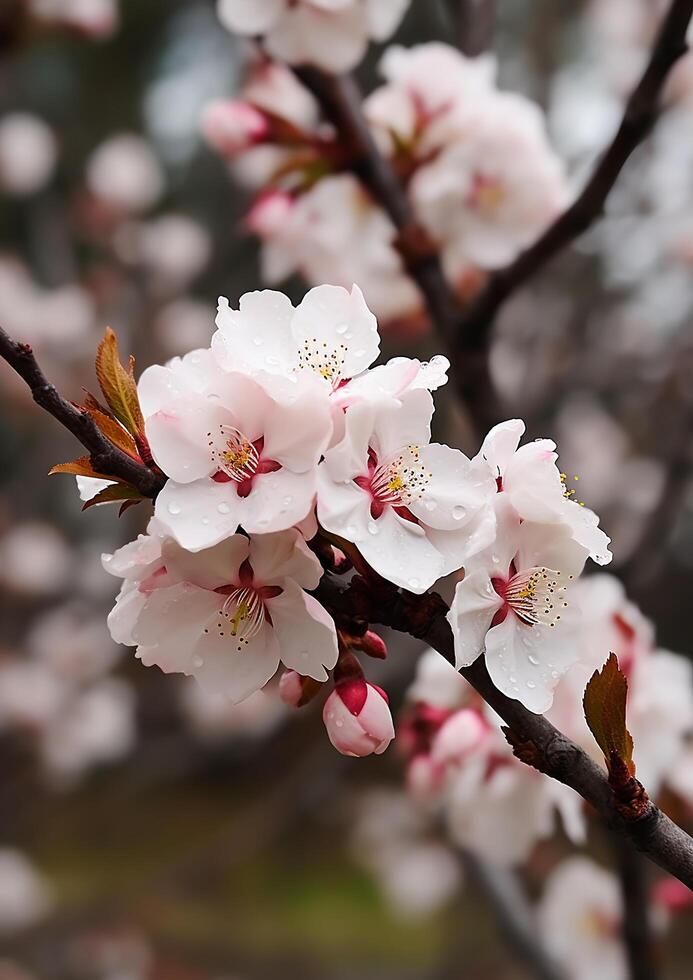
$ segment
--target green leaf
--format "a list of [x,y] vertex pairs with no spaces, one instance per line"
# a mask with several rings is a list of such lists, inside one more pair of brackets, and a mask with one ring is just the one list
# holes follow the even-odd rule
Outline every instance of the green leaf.
[[95,366],[97,378],[107,404],[116,418],[134,438],[144,436],[144,420],[139,403],[134,375],[134,357],[130,357],[127,369],[121,363],[117,339],[115,334],[109,326],[98,349]]
[[603,753],[610,773],[615,760],[625,765],[632,776],[635,772],[635,766],[633,762],[633,740],[626,726],[627,679],[620,667],[616,655],[612,653],[602,669],[594,673],[586,688],[583,700],[584,713],[589,728]]

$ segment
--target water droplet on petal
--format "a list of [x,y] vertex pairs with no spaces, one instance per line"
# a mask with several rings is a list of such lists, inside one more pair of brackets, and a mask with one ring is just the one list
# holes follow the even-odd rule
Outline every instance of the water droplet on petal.
[[181,509],[180,505],[174,502],[170,502],[168,505],[168,512],[172,515],[176,515],[181,513]]
[[530,681],[525,682],[528,689],[534,689],[536,688],[536,684],[535,682],[530,680]]
[[201,520],[202,525],[204,526],[208,526],[211,520],[207,517],[203,517]]
[[437,502],[433,499],[427,499],[424,503],[424,508],[430,512],[435,510],[437,506]]
[[529,663],[530,663],[535,666],[538,666],[540,662],[539,659],[532,655],[528,656]]
[[452,515],[455,520],[461,520],[465,517],[467,512],[465,508],[459,505],[458,505],[453,508]]
[[192,658],[192,663],[194,667],[199,668],[203,666],[204,662],[203,658],[197,655]]
[[337,334],[343,335],[347,332],[348,328],[348,323],[339,323],[335,328]]
[[370,521],[368,525],[368,530],[371,535],[376,535],[380,532],[377,523],[374,521]]
[[420,585],[420,581],[416,578],[411,578],[409,581],[409,586],[413,589],[417,589]]
[[258,347],[262,345],[263,341],[261,337],[257,336],[256,335],[253,339],[253,344]]
[[290,496],[286,496],[283,500],[283,504],[285,507],[289,507],[292,503],[294,498]]
[[217,509],[220,514],[227,514],[230,512],[230,508],[229,504],[225,502],[218,503]]

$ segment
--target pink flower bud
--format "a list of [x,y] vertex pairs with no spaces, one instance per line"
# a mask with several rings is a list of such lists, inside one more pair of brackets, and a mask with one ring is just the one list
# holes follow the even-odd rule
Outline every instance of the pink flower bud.
[[373,631],[369,630],[353,644],[356,648],[360,650],[365,654],[373,658],[383,660],[387,659],[387,647],[384,640],[377,634]]
[[371,754],[382,754],[387,748],[395,735],[393,722],[385,692],[362,679],[357,678],[339,683],[326,702],[323,711],[323,719],[331,742],[340,753],[355,757],[364,757]]
[[653,890],[653,899],[657,905],[669,912],[676,913],[693,908],[693,894],[690,889],[677,880],[670,877],[657,882]]
[[486,733],[486,727],[483,719],[477,711],[470,709],[464,709],[454,713],[443,725],[432,742],[431,755],[435,762],[441,765],[458,762],[479,746]]
[[293,197],[285,192],[271,190],[259,196],[246,216],[245,223],[249,231],[262,239],[270,239],[274,237],[285,227],[286,221],[294,205]]
[[407,769],[406,778],[407,789],[414,799],[422,802],[429,801],[439,790],[443,782],[444,768],[434,761],[431,755],[422,753],[412,759]]
[[287,670],[281,677],[279,683],[279,694],[282,701],[289,706],[298,708],[306,705],[315,697],[323,685],[319,682],[309,677],[305,677],[293,670]]
[[270,133],[270,126],[266,116],[252,105],[238,100],[218,100],[207,105],[202,113],[201,130],[204,137],[213,148],[223,155],[232,157],[265,140]]

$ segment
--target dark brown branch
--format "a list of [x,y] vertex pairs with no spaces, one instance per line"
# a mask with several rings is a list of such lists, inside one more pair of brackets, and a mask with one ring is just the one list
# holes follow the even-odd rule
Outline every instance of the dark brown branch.
[[[492,683],[484,660],[481,656],[472,666],[461,670],[463,676],[507,724],[518,757],[574,790],[597,811],[611,830],[623,836],[662,868],[693,889],[693,839],[649,801],[631,817],[616,809],[614,796],[605,772],[580,748],[542,716],[531,713],[519,702],[506,697]],[[357,629],[369,623],[381,624],[424,640],[450,663],[455,663],[452,631],[445,617],[449,609],[439,595],[413,596],[377,580],[366,582],[357,575],[346,589],[329,576],[325,576],[317,592],[321,601],[332,613],[339,627]]]
[[657,980],[659,974],[656,966],[652,938],[652,926],[650,912],[650,885],[648,869],[642,857],[625,838],[614,837],[614,850],[616,855],[623,902],[622,934],[628,962],[630,980]]
[[90,416],[62,397],[54,386],[46,379],[37,362],[30,346],[12,340],[0,327],[0,357],[5,360],[26,383],[30,389],[35,402],[71,432],[89,452],[92,465],[97,472],[125,482],[135,487],[146,497],[155,498],[165,482],[161,476],[117,448],[102,434]]
[[460,323],[456,343],[459,356],[463,356],[467,348],[479,346],[503,303],[568,245],[586,231],[603,213],[606,201],[628,159],[652,129],[659,114],[661,93],[671,68],[688,49],[685,38],[693,12],[693,0],[673,0],[661,27],[648,64],[639,83],[628,101],[619,129],[578,198],[536,242],[507,267],[492,275],[482,292],[470,306]]
[[454,32],[459,49],[469,57],[479,56],[491,48],[495,31],[497,0],[447,0]]

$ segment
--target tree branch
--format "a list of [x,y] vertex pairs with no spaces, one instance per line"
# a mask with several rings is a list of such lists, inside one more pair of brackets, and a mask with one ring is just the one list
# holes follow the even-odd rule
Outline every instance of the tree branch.
[[459,49],[468,57],[477,57],[491,48],[496,24],[496,16],[497,0],[446,0]]
[[613,843],[616,857],[623,901],[622,935],[628,961],[630,980],[657,980],[658,972],[653,954],[652,937],[652,926],[650,916],[650,887],[648,871],[642,857],[625,838],[615,838]]
[[470,305],[459,324],[455,348],[461,357],[468,347],[477,347],[491,327],[495,317],[504,302],[569,244],[583,233],[602,215],[606,201],[628,159],[652,129],[659,115],[661,93],[671,68],[688,49],[686,35],[693,12],[693,0],[673,0],[662,24],[642,78],[628,101],[619,129],[578,198],[546,231],[539,239],[508,266],[492,275],[483,290]]
[[[545,717],[531,713],[520,702],[508,698],[494,687],[482,656],[474,664],[459,671],[509,727],[516,753],[520,759],[573,789],[598,812],[610,829],[624,837],[662,868],[693,889],[693,839],[665,815],[649,800],[637,815],[627,816],[618,808],[606,774],[582,749],[554,727]],[[329,575],[325,575],[315,594],[332,614],[338,627],[353,631],[367,628],[369,623],[384,625],[423,640],[436,650],[451,664],[455,663],[453,635],[446,618],[448,607],[437,593],[414,596],[378,579],[365,580],[356,575],[345,589]]]
[[93,467],[98,472],[134,486],[146,497],[154,499],[166,480],[142,463],[137,461],[113,445],[100,431],[89,414],[81,410],[61,396],[55,387],[46,379],[37,362],[30,346],[13,340],[0,327],[0,358],[4,359],[27,384],[36,403],[51,415],[73,434],[89,452]]
[[506,869],[481,859],[471,851],[464,851],[464,866],[493,909],[501,932],[510,946],[527,965],[537,980],[565,980],[563,972],[551,959],[541,943],[532,911],[526,895],[516,874]]

